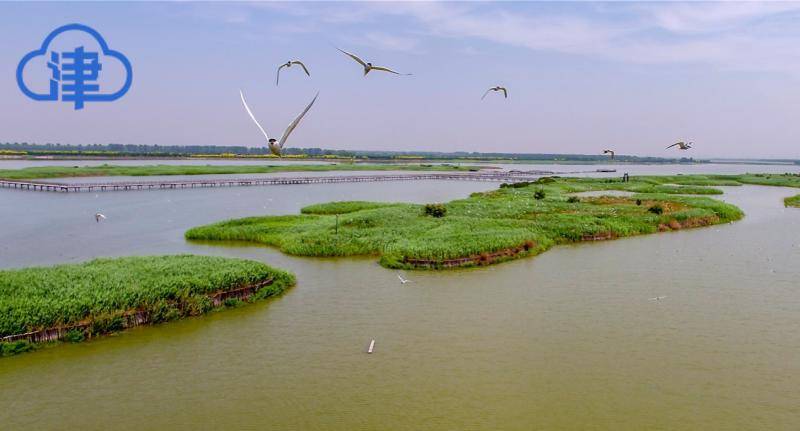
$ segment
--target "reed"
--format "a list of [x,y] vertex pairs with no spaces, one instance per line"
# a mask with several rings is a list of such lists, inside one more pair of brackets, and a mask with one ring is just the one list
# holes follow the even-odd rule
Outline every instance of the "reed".
[[[263,298],[280,293],[294,284],[294,276],[256,261],[218,257],[187,255],[162,256],[97,259],[83,263],[0,271],[0,337],[39,331],[49,328],[89,323],[86,335],[102,334],[119,330],[123,313],[135,311],[146,313],[149,321],[155,323],[185,316],[202,314],[214,308],[209,295],[271,280],[271,284],[256,291],[251,299]],[[25,348],[24,342],[2,346],[1,352],[13,352]],[[82,339],[77,333],[67,332],[70,342]]]
[[[465,258],[464,265],[486,264],[539,253],[556,244],[587,239],[607,239],[681,228],[733,221],[743,216],[737,207],[709,198],[684,195],[718,193],[718,190],[695,186],[666,185],[646,179],[622,183],[617,179],[549,178],[520,187],[507,186],[443,204],[446,217],[427,216],[423,205],[394,203],[335,202],[303,208],[300,215],[255,217],[226,221],[189,229],[184,236],[191,240],[243,240],[274,246],[289,254],[305,256],[337,256],[370,255],[380,256],[381,265],[394,268],[414,268],[414,261],[448,261]],[[639,191],[631,197],[608,197],[572,199],[572,193],[596,190],[616,190]],[[655,206],[663,208],[659,215],[647,210]],[[427,267],[453,266],[432,264]],[[482,255],[489,256],[483,260],[475,258]]]

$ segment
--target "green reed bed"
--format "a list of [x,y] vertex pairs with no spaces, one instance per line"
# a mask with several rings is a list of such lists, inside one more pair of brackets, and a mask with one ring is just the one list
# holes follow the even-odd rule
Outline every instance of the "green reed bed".
[[[486,264],[539,253],[556,244],[590,239],[618,237],[732,221],[742,217],[741,211],[734,206],[705,197],[682,196],[688,194],[716,194],[718,190],[694,186],[676,186],[635,178],[625,184],[616,179],[562,178],[543,178],[535,183],[504,187],[446,203],[444,217],[434,217],[425,213],[423,205],[394,203],[335,202],[303,208],[300,215],[254,217],[220,222],[191,229],[184,235],[190,240],[243,240],[274,246],[289,254],[305,256],[336,256],[369,255],[380,256],[381,265],[394,268],[420,267],[419,260],[429,263],[428,267],[467,266]],[[575,198],[574,193],[594,190],[622,190],[637,193],[630,197]],[[655,205],[662,205],[663,212],[659,215],[648,210]],[[453,259],[476,258],[456,265],[448,265]]]
[[301,164],[291,165],[162,165],[140,166],[107,165],[93,166],[52,166],[32,167],[17,169],[0,169],[0,179],[15,180],[47,179],[52,178],[77,177],[138,176],[202,175],[219,174],[254,174],[292,172],[362,171],[479,171],[482,167],[445,164]]
[[[215,293],[272,281],[253,293],[247,300],[261,299],[279,294],[295,283],[294,275],[255,261],[229,258],[188,255],[163,256],[98,259],[83,263],[0,271],[0,338],[51,328],[91,322],[90,326],[71,335],[75,339],[120,330],[121,319],[124,313],[138,310],[147,313],[150,323],[157,323],[182,317],[203,314],[215,308],[210,297]],[[7,354],[30,348],[29,343],[19,341],[14,343],[0,343],[0,353]],[[238,302],[229,301],[227,306]]]
[[800,209],[800,195],[795,195],[797,196],[789,197],[784,199],[785,206],[790,207],[799,207]]

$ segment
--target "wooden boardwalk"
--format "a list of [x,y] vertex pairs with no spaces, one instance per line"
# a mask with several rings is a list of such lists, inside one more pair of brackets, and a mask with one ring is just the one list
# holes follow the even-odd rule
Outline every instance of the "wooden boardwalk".
[[30,191],[55,192],[79,192],[153,190],[222,187],[315,184],[370,182],[401,181],[437,180],[470,181],[489,181],[510,183],[525,181],[534,181],[542,176],[555,174],[551,172],[544,172],[528,171],[523,173],[517,172],[440,173],[353,175],[326,176],[288,177],[273,176],[269,177],[239,178],[190,179],[147,181],[131,181],[88,183],[68,183],[33,181],[0,180],[0,188],[16,189]]

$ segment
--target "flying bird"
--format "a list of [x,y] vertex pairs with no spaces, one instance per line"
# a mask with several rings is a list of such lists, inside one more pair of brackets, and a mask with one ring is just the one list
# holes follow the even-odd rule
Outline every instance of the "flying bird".
[[383,66],[376,66],[369,62],[364,61],[356,55],[338,48],[335,48],[351,58],[361,65],[364,69],[364,77],[372,70],[383,71],[398,75],[410,75],[412,74],[400,73],[398,72]]
[[291,60],[279,66],[277,70],[276,81],[276,86],[278,86],[281,69],[285,67],[289,68],[293,65],[299,65],[307,75],[308,76],[310,77],[310,74],[306,66],[301,61],[297,60]]
[[656,296],[658,297],[651,298],[648,300],[655,301],[659,301],[663,299],[667,298],[667,296]]
[[615,153],[613,150],[607,149],[603,151],[603,154],[610,154],[610,159],[614,161]]
[[398,279],[400,280],[401,284],[405,284],[411,281],[412,280],[405,279],[399,274],[397,274]]
[[97,223],[98,223],[102,220],[105,220],[106,218],[106,216],[98,212],[98,213],[95,214],[95,218]]
[[693,143],[694,142],[690,142],[686,143],[682,141],[680,141],[665,148],[668,149],[677,146],[679,150],[687,150],[691,148]]
[[494,92],[498,92],[502,91],[504,95],[504,99],[508,97],[508,93],[506,88],[501,86],[496,86],[488,89],[483,95],[481,99],[482,100],[485,98],[488,93],[494,91]]
[[289,124],[280,139],[270,138],[264,128],[259,124],[254,115],[248,106],[243,95],[243,93],[240,89],[240,94],[241,100],[246,110],[250,117],[257,126],[267,140],[270,151],[279,157],[282,156],[281,152],[284,145],[289,136],[309,110],[317,99],[319,91],[305,109]]

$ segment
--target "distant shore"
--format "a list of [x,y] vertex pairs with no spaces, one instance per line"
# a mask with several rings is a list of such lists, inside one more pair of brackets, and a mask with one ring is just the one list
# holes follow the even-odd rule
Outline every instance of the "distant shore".
[[152,165],[130,166],[117,165],[79,166],[40,166],[15,169],[0,169],[0,179],[13,180],[23,180],[80,177],[146,176],[197,175],[230,174],[256,174],[290,172],[364,171],[427,171],[450,172],[456,171],[473,172],[483,169],[493,169],[489,166],[457,165],[444,163],[440,164],[349,164],[329,163],[328,164],[234,165]]

